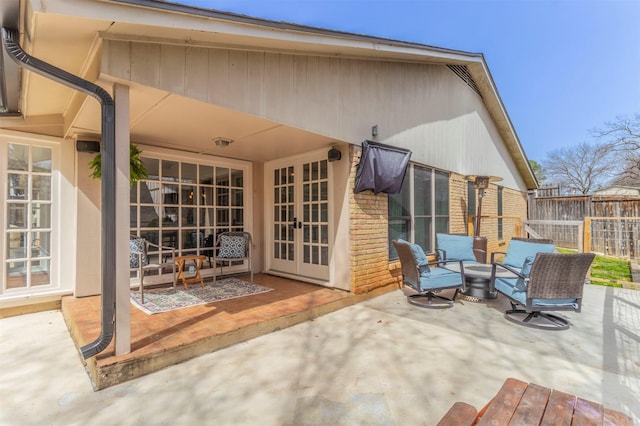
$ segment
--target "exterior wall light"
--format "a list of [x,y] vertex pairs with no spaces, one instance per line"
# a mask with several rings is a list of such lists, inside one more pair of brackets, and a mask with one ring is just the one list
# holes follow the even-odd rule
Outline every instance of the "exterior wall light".
[[219,147],[223,148],[228,147],[232,142],[233,144],[233,140],[228,138],[219,137],[214,139],[213,140],[213,141],[217,147]]
[[327,158],[329,162],[332,162],[337,161],[341,159],[341,152],[337,149],[334,147],[332,147],[328,152]]

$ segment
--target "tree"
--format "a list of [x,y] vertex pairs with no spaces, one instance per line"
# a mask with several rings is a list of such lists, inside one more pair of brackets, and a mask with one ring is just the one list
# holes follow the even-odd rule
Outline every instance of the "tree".
[[640,185],[640,114],[636,113],[632,118],[625,116],[618,116],[615,121],[605,123],[605,127],[601,129],[596,129],[592,130],[592,134],[597,137],[604,140],[606,145],[613,155],[618,157],[618,164],[625,164],[620,170],[616,177],[615,182],[619,184],[634,185]]
[[529,160],[529,164],[537,180],[540,184],[544,183],[546,179],[546,173],[544,169],[541,164],[534,160]]
[[592,145],[585,142],[577,146],[557,149],[547,153],[543,165],[547,175],[551,180],[558,183],[572,192],[587,194],[609,182],[614,174],[617,166],[616,162],[612,160],[611,152],[608,144]]

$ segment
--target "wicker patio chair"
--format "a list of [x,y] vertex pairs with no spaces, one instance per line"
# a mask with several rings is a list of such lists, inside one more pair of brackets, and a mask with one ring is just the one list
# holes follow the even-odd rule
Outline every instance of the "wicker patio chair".
[[[452,307],[459,291],[464,288],[464,267],[462,261],[456,260],[428,262],[423,249],[418,245],[402,240],[394,240],[393,243],[398,253],[401,264],[403,284],[413,289],[417,293],[407,296],[407,301],[413,305],[426,308],[448,308]],[[440,267],[431,268],[430,266],[440,266],[449,263],[458,263],[459,271],[453,271]],[[448,289],[455,289],[453,297],[448,298],[436,293]]]
[[[571,325],[567,319],[547,312],[552,311],[581,311],[583,289],[588,271],[595,256],[591,253],[568,254],[552,253],[537,253],[534,258],[528,257],[520,269],[514,268],[497,262],[493,263],[491,282],[490,286],[507,297],[511,304],[512,309],[505,312],[505,316],[509,321],[530,327],[548,330],[566,330]],[[513,278],[496,277],[497,268],[504,268],[513,274]]]

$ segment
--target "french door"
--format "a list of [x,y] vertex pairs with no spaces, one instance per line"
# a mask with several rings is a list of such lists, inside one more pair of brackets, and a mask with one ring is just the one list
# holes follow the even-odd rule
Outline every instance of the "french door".
[[55,234],[57,217],[56,212],[57,186],[55,180],[55,160],[58,150],[53,146],[41,146],[10,141],[0,148],[2,161],[0,173],[4,178],[4,187],[0,191],[0,196],[3,200],[3,210],[0,214],[0,219],[4,245],[0,250],[1,263],[0,268],[0,295],[17,292],[34,294],[55,287]]
[[330,222],[330,169],[324,151],[323,153],[272,162],[265,167],[266,181],[271,187],[269,193],[271,207],[270,218],[271,225],[267,222],[269,249],[268,259],[270,271],[325,282],[329,280],[329,260],[331,251]]

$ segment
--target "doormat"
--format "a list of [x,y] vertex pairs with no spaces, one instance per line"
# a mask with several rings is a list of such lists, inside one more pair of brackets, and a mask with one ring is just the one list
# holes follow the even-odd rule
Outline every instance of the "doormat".
[[273,289],[234,278],[226,278],[228,279],[217,280],[215,284],[212,282],[205,282],[205,286],[201,287],[199,283],[190,285],[188,290],[185,290],[181,283],[178,283],[175,293],[173,288],[145,290],[145,304],[141,303],[140,291],[131,291],[131,303],[138,308],[149,314],[165,312],[198,305],[263,293],[273,290]]

